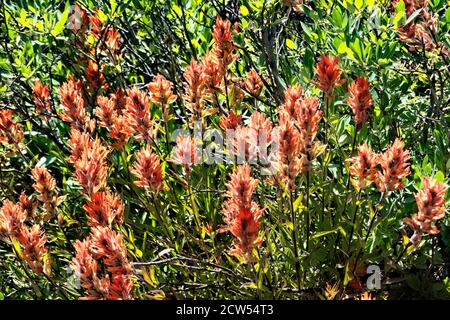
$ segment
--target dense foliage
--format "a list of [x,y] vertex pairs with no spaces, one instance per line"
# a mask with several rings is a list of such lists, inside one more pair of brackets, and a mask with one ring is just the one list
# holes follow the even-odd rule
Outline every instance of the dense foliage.
[[0,0],[0,299],[175,299],[196,298],[227,299],[370,299],[449,298],[450,220],[446,214],[450,163],[450,7],[446,0],[207,0],[140,0],[108,1]]

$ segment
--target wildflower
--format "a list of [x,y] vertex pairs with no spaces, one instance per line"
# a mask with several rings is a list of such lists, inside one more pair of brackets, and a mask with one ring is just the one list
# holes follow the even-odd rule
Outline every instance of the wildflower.
[[439,233],[439,229],[435,225],[431,225],[433,221],[441,219],[445,216],[445,193],[448,187],[443,183],[439,182],[434,179],[426,176],[423,181],[423,188],[415,194],[415,197],[418,208],[418,213],[409,218],[405,218],[404,222],[409,225],[414,232],[413,236],[410,239],[412,243],[418,243],[424,234],[429,234],[433,235]]
[[250,207],[251,203],[252,196],[258,184],[258,180],[252,177],[251,176],[251,167],[247,164],[241,165],[243,166],[238,166],[235,173],[230,176],[230,180],[227,184],[227,188],[228,190],[227,195],[231,198],[241,207]]
[[23,192],[22,192],[19,198],[19,200],[18,205],[19,205],[21,209],[25,211],[27,216],[31,216],[35,207],[35,206],[32,200]]
[[24,226],[24,222],[27,217],[27,211],[23,210],[21,206],[14,203],[7,199],[3,203],[2,207],[0,209],[0,234],[4,233],[8,236],[16,237],[20,234]]
[[246,81],[245,79],[244,85],[246,89],[252,96],[257,97],[260,95],[263,87],[263,82],[261,78],[258,74],[254,69],[251,69],[247,74]]
[[255,161],[257,155],[258,149],[258,131],[251,128],[239,125],[232,136],[233,150],[235,156],[236,154],[239,163],[246,161],[250,162]]
[[67,159],[68,163],[72,163],[73,164],[78,161],[81,157],[84,150],[84,149],[89,148],[92,146],[92,140],[90,137],[89,133],[85,132],[80,132],[78,129],[72,128],[70,132],[70,139],[68,140],[68,144],[71,150],[71,156]]
[[14,120],[12,111],[8,109],[2,109],[0,112],[0,143],[12,145],[19,145],[23,139],[23,131],[21,125]]
[[294,87],[290,86],[289,85],[285,92],[285,101],[283,106],[283,110],[290,116],[295,119],[298,112],[297,111],[299,104],[303,98],[303,91],[301,86]]
[[350,175],[356,177],[356,179],[351,179],[351,182],[356,189],[362,189],[369,185],[373,182],[375,178],[377,161],[378,157],[366,143],[364,143],[357,148],[358,156],[345,160],[350,163],[350,167],[349,171]]
[[301,100],[297,109],[296,119],[297,119],[296,123],[300,129],[300,151],[302,154],[302,171],[311,171],[311,162],[324,150],[324,146],[319,143],[313,143],[318,131],[318,124],[322,116],[322,112],[319,108],[317,98],[310,98],[308,97]]
[[[250,117],[250,120],[249,127],[257,132],[258,138],[258,144],[259,144],[263,143],[267,145],[271,140],[272,125],[272,121],[268,118],[266,117],[264,113],[261,113],[257,111],[254,111]],[[262,147],[261,144],[260,147]]]
[[132,299],[132,295],[131,294],[133,290],[133,282],[129,276],[119,275],[115,275],[113,278],[109,288],[109,294],[108,299],[117,300],[128,300]]
[[51,199],[51,195],[55,188],[56,182],[54,178],[50,175],[49,171],[44,167],[38,166],[32,169],[32,175],[35,181],[33,188],[39,193],[38,200],[45,202],[49,201]]
[[100,126],[107,128],[111,128],[114,124],[114,119],[118,117],[114,100],[108,98],[103,96],[98,96],[97,99],[97,104],[98,106],[95,113],[96,115],[100,120],[98,123]]
[[71,123],[71,126],[80,130],[81,131],[85,131],[87,130],[91,132],[94,130],[95,124],[95,120],[91,120],[87,114],[85,108],[86,102],[83,95],[83,85],[81,81],[76,81],[73,77],[69,77],[68,81],[62,84],[62,85],[58,90],[61,99],[61,103],[63,107],[63,111],[61,117],[63,121]]
[[95,61],[89,60],[88,63],[88,67],[86,71],[86,78],[88,81],[89,87],[91,90],[95,90],[101,86],[103,85],[103,87],[107,87],[103,73],[100,69],[99,71],[99,66]]
[[172,157],[171,161],[176,164],[182,165],[185,173],[187,174],[190,172],[192,165],[197,164],[200,160],[200,155],[197,149],[197,143],[195,138],[191,138],[183,135],[179,135],[176,140],[176,145],[172,152]]
[[318,80],[316,83],[316,85],[319,89],[323,91],[328,98],[332,98],[332,95],[334,88],[343,84],[344,80],[340,79],[341,71],[338,64],[339,58],[335,56],[322,55],[319,59],[316,69]]
[[219,231],[230,231],[237,240],[234,245],[234,248],[229,251],[229,254],[238,257],[244,257],[248,263],[252,258],[251,254],[253,249],[259,247],[262,242],[262,238],[258,236],[260,221],[263,211],[256,203],[252,201],[252,196],[259,181],[251,176],[251,170],[249,164],[245,164],[237,167],[236,172],[230,175],[230,181],[227,185],[228,190],[227,195],[229,199],[224,206],[224,221],[227,225]]
[[379,163],[382,169],[378,171],[377,170],[375,182],[380,192],[393,191],[403,188],[402,179],[409,175],[410,171],[408,160],[410,160],[410,154],[408,150],[404,151],[404,143],[398,137],[394,142],[384,153],[379,156]]
[[91,142],[93,143],[84,148],[81,153],[81,157],[74,163],[75,170],[74,174],[78,183],[84,187],[84,192],[88,195],[92,195],[92,193],[96,192],[106,187],[107,172],[108,168],[106,162],[106,157],[108,153],[107,149],[101,145],[101,141],[97,138]]
[[127,259],[127,252],[126,248],[122,243],[122,236],[111,229],[107,227],[100,227],[100,226],[92,229],[91,247],[90,248],[93,258],[97,260],[102,259],[106,267],[108,272],[122,274],[128,274],[131,270],[131,266]]
[[325,290],[324,289],[327,300],[333,300],[339,292],[339,288],[338,284],[333,285],[329,283],[326,283]]
[[120,197],[108,191],[104,192],[94,192],[90,198],[87,202],[83,207],[87,213],[89,217],[88,225],[91,227],[102,226],[110,226],[114,220],[119,224],[121,224],[123,220],[124,207],[121,201]]
[[152,122],[150,111],[150,103],[147,94],[135,87],[127,90],[128,98],[126,108],[129,125],[139,134],[135,137],[137,141],[153,141],[153,138],[156,133],[153,121]]
[[202,75],[203,77],[202,81],[208,93],[212,93],[218,90],[220,83],[222,82],[225,71],[223,69],[218,59],[213,52],[209,51],[202,59],[201,61],[203,69]]
[[366,291],[367,292],[365,292],[360,295],[360,299],[358,300],[376,300],[370,293]]
[[153,102],[157,105],[162,108],[163,119],[166,120],[168,119],[169,113],[168,105],[172,103],[178,98],[173,94],[172,89],[172,83],[166,79],[163,75],[157,75],[151,83],[147,85],[148,90],[153,94],[151,98]]
[[362,127],[367,120],[368,116],[368,111],[373,105],[373,103],[369,88],[370,85],[367,79],[359,77],[349,86],[349,96],[347,101],[354,114],[354,120],[356,124],[356,128],[359,129]]
[[222,129],[226,131],[227,130],[234,130],[240,125],[242,120],[242,116],[240,115],[236,115],[232,110],[227,117],[227,115],[223,115],[221,116],[219,124]]
[[234,52],[234,46],[232,37],[232,33],[231,22],[218,16],[215,23],[213,33],[213,37],[215,41],[213,48],[213,52],[217,57],[224,70],[236,59],[236,55]]
[[42,83],[39,79],[37,79],[34,84],[33,90],[33,94],[35,102],[36,108],[40,114],[43,110],[49,110],[51,109],[50,98],[50,91],[48,87],[43,84]]
[[111,128],[109,133],[110,137],[117,140],[115,144],[115,147],[119,149],[123,148],[123,147],[127,142],[132,135],[133,135],[134,131],[130,126],[126,118],[126,116],[122,115],[116,116],[118,117],[113,118],[113,124]]
[[133,183],[139,187],[144,188],[148,187],[153,190],[158,191],[164,188],[163,182],[164,182],[162,166],[161,165],[159,156],[153,153],[149,145],[139,151],[136,157],[136,162],[131,172],[139,179]]
[[25,261],[26,261],[30,268],[38,274],[43,272],[44,274],[49,275],[51,271],[50,260],[48,257],[48,249],[44,247],[47,241],[47,237],[44,235],[42,233],[39,225],[34,225],[30,228],[23,228],[18,236],[18,241],[23,247],[20,253],[20,257]]
[[282,112],[280,115],[279,125],[274,128],[271,135],[274,151],[271,160],[271,167],[279,184],[280,183],[291,189],[295,188],[295,179],[302,170],[303,164],[300,153],[301,149],[300,143],[301,139],[300,133],[296,127],[295,128],[294,120],[289,117],[286,113]]
[[204,108],[204,99],[206,92],[206,88],[204,82],[205,77],[203,76],[204,68],[202,64],[197,62],[193,57],[190,63],[187,67],[183,75],[187,83],[185,91],[184,99],[186,104],[187,109],[192,112],[194,120],[202,119]]

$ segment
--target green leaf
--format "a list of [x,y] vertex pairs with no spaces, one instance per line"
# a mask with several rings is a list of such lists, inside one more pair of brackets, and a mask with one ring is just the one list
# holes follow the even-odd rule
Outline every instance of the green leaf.
[[241,5],[240,8],[240,9],[242,16],[247,16],[249,14],[249,10],[248,9],[245,5]]
[[322,231],[318,232],[312,236],[312,239],[314,239],[322,237],[329,234],[335,233],[339,230],[337,229],[332,229],[334,230]]
[[395,27],[398,27],[399,24],[402,19],[404,18],[405,14],[405,5],[403,1],[404,0],[400,0],[396,5],[396,14],[393,22]]
[[68,18],[70,5],[69,7],[69,2],[67,2],[64,11],[61,16],[57,23],[56,23],[54,27],[51,31],[51,34],[55,37],[59,35],[62,31],[64,28]]
[[445,15],[447,23],[450,24],[450,6],[447,10]]
[[286,41],[286,46],[291,49],[294,49],[295,45],[295,44],[291,39],[287,38]]
[[439,182],[443,183],[445,179],[445,176],[443,172],[439,171],[435,174],[434,179],[435,179]]

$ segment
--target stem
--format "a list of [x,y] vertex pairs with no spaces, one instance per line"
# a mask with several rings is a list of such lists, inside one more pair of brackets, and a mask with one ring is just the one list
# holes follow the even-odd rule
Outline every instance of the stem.
[[361,200],[361,189],[358,191],[357,202],[355,206],[355,209],[352,221],[351,231],[350,233],[348,247],[350,253],[351,244],[354,231],[355,227],[356,220],[357,214],[359,207],[359,203]]
[[297,275],[298,289],[302,288],[301,287],[301,283],[300,266],[298,251],[297,242],[296,222],[294,209],[293,208],[293,198],[292,191],[290,191],[289,207],[291,215],[292,229],[293,246],[295,259],[295,266]]
[[310,186],[310,174],[309,169],[306,173],[306,219],[306,251],[310,250],[309,249],[309,245],[310,227],[310,214],[309,210]]

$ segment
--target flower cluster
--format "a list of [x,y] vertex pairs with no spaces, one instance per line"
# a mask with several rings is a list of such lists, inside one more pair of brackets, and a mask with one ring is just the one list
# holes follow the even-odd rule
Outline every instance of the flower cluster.
[[443,183],[439,182],[434,179],[426,176],[423,180],[423,188],[415,194],[415,197],[418,208],[418,213],[413,215],[409,218],[405,218],[404,222],[415,232],[410,239],[411,243],[416,244],[421,241],[423,234],[428,234],[433,235],[439,233],[438,227],[432,224],[432,222],[441,219],[445,216],[445,193],[448,187]]
[[374,182],[380,192],[389,192],[404,188],[402,180],[409,175],[410,171],[409,165],[410,155],[408,150],[404,151],[404,144],[400,139],[396,139],[392,145],[390,145],[384,153],[378,154],[374,153],[368,145],[364,144],[358,147],[358,155],[347,160],[350,164],[349,172],[351,176],[357,177],[351,181],[355,188],[364,188]]
[[[35,181],[33,187],[38,194],[37,198],[43,205],[45,213],[43,218],[46,222],[53,216],[57,208],[61,203],[64,199],[64,196],[59,196],[56,190],[56,182],[47,169],[47,168],[40,166],[36,166],[32,171],[32,176]],[[27,202],[23,198],[23,203]]]
[[319,61],[316,67],[316,71],[318,79],[316,85],[319,89],[323,91],[328,98],[332,98],[334,88],[339,86],[343,84],[345,80],[340,79],[341,71],[338,64],[339,62],[339,58],[335,56],[322,55],[319,59]]
[[176,145],[172,152],[172,156],[171,161],[176,164],[182,165],[184,170],[185,174],[189,174],[193,165],[198,163],[201,158],[201,154],[198,149],[198,144],[195,138],[191,138],[183,135],[179,135],[176,139]]
[[165,188],[163,184],[164,179],[163,176],[163,170],[161,165],[159,156],[152,152],[152,151],[149,145],[139,151],[136,156],[136,162],[131,172],[139,179],[133,183],[140,188],[149,188],[152,190],[158,191]]
[[50,89],[39,80],[36,80],[34,84],[33,91],[33,95],[35,103],[36,108],[39,114],[45,110],[49,110],[51,109],[50,96]]
[[139,141],[153,142],[156,134],[157,128],[154,122],[151,117],[150,102],[148,95],[143,91],[139,90],[136,86],[132,88],[127,90],[127,100],[126,109],[127,119],[130,126],[137,134],[134,138]]
[[373,101],[369,90],[370,86],[369,81],[362,77],[358,77],[354,82],[350,84],[348,89],[349,95],[347,101],[354,114],[354,120],[356,124],[356,129],[359,130],[364,125],[368,118],[368,111],[373,105]]
[[0,143],[7,144],[12,146],[16,146],[20,147],[21,143],[23,139],[23,131],[22,126],[13,119],[13,114],[11,110],[7,109],[2,109],[0,112]]
[[162,109],[163,120],[167,121],[169,117],[169,112],[168,105],[174,102],[177,98],[172,91],[172,83],[166,79],[163,75],[157,75],[152,82],[147,85],[147,89],[152,93],[152,100],[156,105]]
[[71,266],[75,273],[79,278],[83,288],[87,290],[87,294],[82,298],[91,300],[104,299],[109,299],[113,300],[122,299],[132,299],[133,283],[131,277],[132,267],[128,260],[126,247],[122,244],[122,237],[113,230],[107,227],[98,226],[93,228],[90,236],[84,240],[75,242],[76,255],[73,260]]
[[227,225],[220,231],[230,231],[237,240],[234,248],[229,251],[231,255],[244,258],[248,262],[252,261],[252,250],[260,246],[262,242],[262,237],[258,236],[260,224],[260,219],[264,210],[259,207],[252,199],[253,194],[258,184],[258,180],[251,177],[251,169],[248,163],[237,167],[236,172],[231,174],[229,183],[227,185],[228,190],[227,195],[229,198],[224,206],[224,221]]
[[43,273],[50,276],[51,270],[51,261],[48,250],[45,246],[47,238],[41,230],[39,225],[35,224],[31,227],[26,226],[25,223],[28,217],[28,212],[23,208],[21,204],[15,204],[9,200],[5,200],[0,210],[0,237],[6,241],[12,243],[16,238],[23,249],[16,253],[22,260],[26,262],[31,269],[38,274]]
[[62,120],[71,124],[71,127],[83,131],[88,131],[93,132],[95,125],[95,120],[90,118],[86,109],[86,101],[83,93],[84,91],[84,85],[82,81],[76,80],[72,77],[69,77],[67,82],[63,83],[58,90],[63,108],[61,115]]

